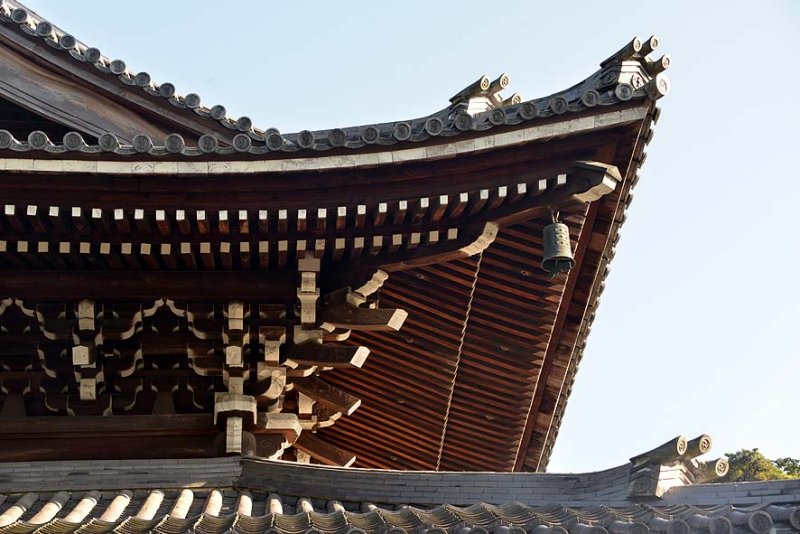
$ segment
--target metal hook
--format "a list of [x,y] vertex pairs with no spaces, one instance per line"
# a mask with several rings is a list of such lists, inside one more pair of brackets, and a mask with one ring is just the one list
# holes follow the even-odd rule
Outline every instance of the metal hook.
[[560,214],[559,209],[553,206],[547,206],[550,211],[550,212],[552,223],[558,223],[559,221]]

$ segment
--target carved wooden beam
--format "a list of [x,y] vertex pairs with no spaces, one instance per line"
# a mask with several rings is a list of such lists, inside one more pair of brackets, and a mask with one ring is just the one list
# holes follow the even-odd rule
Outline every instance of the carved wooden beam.
[[321,439],[315,434],[308,432],[303,432],[294,444],[295,449],[304,452],[321,463],[334,466],[349,467],[356,461],[356,455],[350,452],[339,448]]
[[94,300],[84,299],[77,303],[75,312],[77,327],[73,333],[74,338],[79,342],[72,347],[72,363],[77,368],[76,373],[78,384],[79,396],[81,401],[93,401],[97,400],[98,373],[96,367],[96,342],[101,341],[96,334],[99,326],[96,321],[97,312]]
[[370,352],[368,348],[364,347],[309,342],[309,343],[287,345],[286,351],[287,357],[297,364],[307,366],[312,366],[341,368],[362,367]]
[[346,415],[350,415],[361,405],[361,400],[352,395],[313,376],[293,379],[294,389],[303,394],[313,399],[322,405],[329,407]]
[[338,328],[349,330],[372,331],[398,331],[402,326],[408,315],[406,311],[401,309],[382,309],[362,305],[367,304],[367,296],[377,290],[389,276],[384,272],[379,270],[367,284],[354,291],[347,287],[332,292],[325,296],[320,312],[321,327],[330,332]]
[[254,454],[259,457],[271,459],[280,459],[286,449],[291,444],[285,437],[279,434],[266,434],[264,435],[258,435],[254,436],[255,445],[253,453]]
[[313,329],[317,323],[316,313],[317,303],[320,294],[317,284],[317,280],[320,269],[321,263],[319,259],[305,252],[305,257],[298,259],[298,269],[301,278],[297,293],[297,297],[300,303],[300,318],[304,329]]
[[408,315],[407,311],[399,309],[362,308],[354,306],[348,303],[344,303],[337,306],[329,307],[324,307],[319,311],[322,322],[321,327],[329,332],[337,328],[364,331],[399,331]]
[[286,369],[283,367],[269,365],[265,362],[258,362],[257,369],[257,382],[253,387],[249,389],[250,394],[256,397],[262,397],[268,400],[274,400],[280,397],[283,393],[286,386]]
[[265,362],[271,365],[278,365],[280,357],[279,351],[281,346],[286,340],[286,327],[265,326],[259,327],[259,342],[264,348],[264,358]]
[[243,432],[242,423],[242,417],[236,416],[231,416],[226,419],[225,424],[225,454],[230,455],[243,454],[243,443],[242,436]]
[[496,223],[490,221],[483,224],[482,229],[474,233],[474,237],[462,237],[437,245],[431,243],[429,237],[429,247],[410,250],[405,253],[399,253],[388,261],[381,264],[380,268],[389,273],[432,264],[466,258],[482,252],[493,242],[500,228]]
[[284,436],[284,437],[290,445],[295,442],[301,434],[302,428],[298,416],[290,413],[268,413],[260,412],[257,415],[256,427],[251,431],[255,434],[268,433],[278,433]]
[[216,424],[222,419],[230,417],[237,417],[242,418],[245,425],[249,427],[255,424],[257,420],[257,405],[255,400],[252,396],[248,396],[236,393],[215,393],[214,416],[214,423]]
[[[360,296],[363,302],[365,302],[367,297],[380,289],[388,279],[388,273],[379,269],[374,272],[369,280],[367,280],[364,284],[353,291],[356,295]],[[352,297],[348,292],[346,295]],[[331,293],[333,296],[336,292]]]

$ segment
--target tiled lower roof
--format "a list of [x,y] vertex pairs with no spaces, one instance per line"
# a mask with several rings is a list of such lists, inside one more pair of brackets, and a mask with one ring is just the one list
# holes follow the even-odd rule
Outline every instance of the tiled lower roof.
[[762,534],[800,532],[800,507],[792,504],[761,504],[750,507],[634,504],[624,507],[593,505],[588,507],[534,506],[514,502],[497,505],[483,503],[461,507],[444,504],[430,509],[401,505],[386,508],[368,503],[345,503],[254,492],[240,489],[225,488],[209,490],[165,490],[102,492],[60,492],[50,495],[28,494],[8,497],[0,508],[0,533],[26,534],[36,532],[55,534],[78,532],[98,533],[115,531],[124,533],[165,532],[223,532],[296,534],[321,532],[325,534],[366,533],[447,533],[462,534],[491,532],[501,534],[646,534],[650,532],[672,534],[708,533],[713,534],[753,533]]
[[[240,458],[181,460],[75,461],[0,464],[0,533],[28,534],[184,532],[299,534],[423,534],[649,534],[774,534],[800,532],[800,480],[744,483],[698,484],[704,469],[698,461],[684,457],[666,460],[662,457],[592,473],[574,474],[391,471],[339,468]],[[636,482],[652,474],[659,489],[644,493]]]

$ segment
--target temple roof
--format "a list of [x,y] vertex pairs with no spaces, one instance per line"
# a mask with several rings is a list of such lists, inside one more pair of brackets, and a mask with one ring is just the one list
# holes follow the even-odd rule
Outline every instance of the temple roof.
[[703,463],[691,457],[708,449],[676,454],[677,439],[618,467],[598,472],[578,474],[406,472],[296,465],[291,463],[233,458],[224,459],[14,463],[0,464],[0,533],[139,532],[277,532],[282,534],[313,533],[415,533],[580,534],[677,534],[790,533],[800,531],[800,480],[744,483],[706,483],[727,469],[722,461]]
[[[630,101],[664,96],[669,90],[668,80],[660,73],[670,66],[670,56],[641,62],[641,72],[632,72],[632,76],[621,84],[616,70],[607,68],[634,58],[644,58],[661,44],[655,36],[643,42],[638,38],[602,63],[600,70],[576,85],[548,96],[524,101],[517,93],[505,99],[500,93],[509,85],[509,76],[503,73],[492,82],[486,75],[454,96],[447,108],[420,118],[377,124],[284,134],[273,128],[257,129],[248,117],[228,118],[224,106],[205,107],[196,93],[178,96],[172,83],[155,83],[147,72],[132,72],[123,60],[106,58],[97,48],[88,46],[14,0],[4,0],[0,6],[0,34],[13,40],[46,45],[49,59],[57,68],[67,71],[92,69],[112,86],[99,85],[98,89],[126,99],[130,93],[141,96],[150,108],[168,106],[202,120],[196,128],[202,130],[205,123],[207,129],[192,147],[178,131],[165,135],[152,135],[145,131],[131,135],[117,131],[101,130],[86,124],[82,131],[99,138],[98,144],[88,144],[78,132],[70,133],[62,139],[49,139],[41,132],[32,132],[27,139],[16,139],[6,131],[0,132],[0,148],[23,152],[34,150],[54,154],[65,153],[139,155],[169,156],[179,154],[188,156],[219,155],[262,155],[333,150],[345,153],[360,149],[372,149],[400,144],[414,145],[437,138],[470,137],[471,133],[517,125],[524,122],[579,114],[596,107],[608,107]],[[212,125],[222,127],[229,135],[222,138]],[[178,120],[172,119],[176,128],[182,126]]]
[[[89,298],[97,332],[127,332],[98,310],[121,303],[164,312],[141,334],[141,312],[122,341],[155,352],[173,351],[162,375],[181,383],[179,409],[193,410],[204,402],[186,388],[189,379],[199,392],[222,387],[222,363],[199,379],[177,359],[186,355],[185,339],[206,338],[201,328],[187,322],[194,312],[168,299],[192,299],[221,321],[230,299],[252,299],[252,311],[269,298],[290,302],[283,312],[293,315],[299,260],[312,253],[322,264],[318,285],[323,297],[345,288],[371,287],[369,305],[409,313],[403,328],[354,329],[334,340],[345,346],[370,349],[372,356],[324,373],[323,384],[343,393],[325,428],[313,426],[317,438],[348,453],[337,455],[362,467],[445,470],[452,469],[543,470],[547,464],[612,259],[659,111],[655,102],[668,91],[669,56],[651,59],[659,39],[634,39],[601,63],[599,70],[567,90],[525,101],[517,95],[503,96],[509,76],[483,77],[455,95],[446,108],[415,120],[287,134],[254,127],[248,118],[228,119],[222,107],[203,107],[197,94],[177,95],[171,83],[160,84],[87,46],[14,0],[0,1],[0,117],[14,117],[0,133],[0,194],[5,199],[0,224],[0,316],[19,330],[13,371],[5,378],[18,407],[44,417],[83,413],[74,424],[91,440],[110,422],[101,413],[137,413],[137,429],[168,420],[152,415],[157,397],[170,399],[172,385],[161,383],[159,394],[139,395],[141,375],[119,377],[124,392],[113,399],[88,377],[86,396],[77,398],[74,362],[64,362],[49,330],[56,326],[62,342],[75,339],[72,323],[43,316],[37,306],[57,304],[70,311]],[[38,419],[37,431],[52,437],[53,449],[34,451],[25,446],[27,420],[1,421],[18,454],[132,454],[117,432],[112,449],[90,450],[52,435],[50,419]],[[569,275],[551,276],[539,269],[544,251],[543,230],[559,213],[575,246],[575,266]],[[192,455],[210,454],[213,428],[200,432],[206,415],[182,419],[187,432],[196,432]],[[47,365],[62,368],[53,384],[38,391],[27,387],[31,368],[36,380],[49,380]],[[225,346],[210,341],[203,348],[222,360]],[[255,311],[246,315],[254,332],[265,324]],[[87,403],[96,392],[106,405]],[[173,327],[185,337],[165,339]],[[142,455],[164,457],[155,447]],[[109,361],[120,352],[108,345]]]

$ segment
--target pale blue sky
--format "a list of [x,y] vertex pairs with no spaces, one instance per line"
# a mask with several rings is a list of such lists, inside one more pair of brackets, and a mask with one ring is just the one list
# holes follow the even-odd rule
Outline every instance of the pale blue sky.
[[577,471],[606,468],[679,434],[711,433],[715,440],[714,454],[758,446],[769,456],[800,456],[800,350],[796,341],[800,325],[800,243],[797,213],[800,195],[800,102],[797,58],[800,51],[800,2],[521,2],[343,2],[191,1],[27,0],[29,7],[110,57],[124,59],[133,71],[146,70],[159,82],[172,81],[181,93],[197,92],[207,105],[224,104],[232,116],[249,115],[260,128],[275,126],[285,132],[419,117],[444,107],[451,95],[483,74],[511,73],[512,89],[531,99],[563,89],[591,74],[600,62],[636,35],[658,34],[675,63],[667,73],[672,83],[642,175],[550,465],[550,471]]

